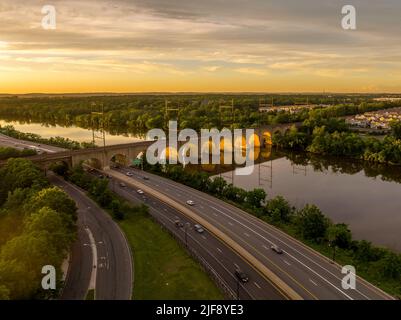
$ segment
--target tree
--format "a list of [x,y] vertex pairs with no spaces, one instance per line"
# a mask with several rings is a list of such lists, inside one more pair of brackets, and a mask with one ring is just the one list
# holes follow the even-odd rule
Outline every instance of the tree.
[[49,184],[48,183],[40,171],[30,161],[25,159],[18,158],[16,159],[9,159],[4,167],[0,169],[0,205],[6,200],[9,191],[13,191],[18,188],[22,189],[27,188],[41,189]]
[[47,207],[57,212],[61,216],[66,227],[72,232],[75,230],[75,223],[77,219],[77,208],[75,203],[67,194],[57,187],[52,187],[40,191],[32,197],[26,206],[27,209],[34,212],[44,207]]
[[390,123],[392,134],[396,139],[401,139],[401,121],[394,121]]
[[265,191],[263,189],[257,188],[255,189],[247,192],[246,199],[246,203],[255,208],[260,208],[265,200],[267,195]]
[[296,225],[300,234],[301,234],[304,239],[311,240],[317,242],[321,242],[325,238],[328,227],[330,223],[329,219],[323,215],[319,208],[314,205],[310,205],[308,204],[301,210],[297,214],[296,221]]
[[208,188],[210,193],[220,196],[224,193],[223,192],[227,185],[227,183],[223,178],[219,177],[215,177],[214,179],[209,181],[209,183]]
[[24,232],[29,234],[36,233],[40,233],[47,237],[48,243],[50,243],[56,248],[56,252],[60,253],[60,258],[64,257],[64,252],[69,246],[72,242],[74,238],[74,233],[71,233],[62,216],[57,212],[47,207],[43,207],[37,212],[32,214],[26,218],[25,223],[25,227]]
[[347,225],[345,224],[336,224],[329,226],[327,233],[328,235],[328,239],[331,245],[340,248],[344,249],[348,249],[350,247],[352,239],[352,234]]
[[400,279],[401,275],[401,256],[392,252],[387,252],[383,259],[380,260],[380,268],[384,277],[388,279],[393,279],[395,280]]
[[9,300],[10,298],[10,290],[4,285],[0,285],[0,301],[3,300]]
[[288,223],[290,222],[293,215],[293,209],[290,205],[288,201],[286,200],[281,196],[278,196],[268,201],[265,207],[267,215],[275,222],[284,223]]

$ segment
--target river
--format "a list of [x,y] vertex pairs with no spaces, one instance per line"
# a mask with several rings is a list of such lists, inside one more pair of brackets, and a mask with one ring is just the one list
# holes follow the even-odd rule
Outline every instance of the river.
[[[377,245],[382,245],[401,252],[401,167],[379,166],[361,162],[296,154],[273,153],[270,157],[255,166],[253,173],[248,176],[237,176],[231,169],[219,174],[229,182],[244,189],[263,188],[267,193],[269,198],[279,195],[285,196],[295,207],[302,207],[307,203],[316,204],[329,217],[335,222],[348,224],[353,233],[355,239],[366,239]],[[32,132],[47,138],[54,136],[60,136],[82,142],[92,140],[92,131],[74,126],[68,127],[43,125],[35,123],[9,122],[0,120],[0,125],[12,124],[17,130],[24,132]],[[115,144],[136,141],[140,138],[133,135],[116,135],[106,134],[106,144]]]

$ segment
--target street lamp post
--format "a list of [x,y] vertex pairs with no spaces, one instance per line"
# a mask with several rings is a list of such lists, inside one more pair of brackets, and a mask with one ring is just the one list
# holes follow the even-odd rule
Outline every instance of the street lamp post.
[[238,278],[237,279],[237,300],[240,300],[240,282]]
[[191,225],[187,222],[185,225],[185,244],[187,248],[188,246],[188,237],[187,235],[188,231],[188,227]]

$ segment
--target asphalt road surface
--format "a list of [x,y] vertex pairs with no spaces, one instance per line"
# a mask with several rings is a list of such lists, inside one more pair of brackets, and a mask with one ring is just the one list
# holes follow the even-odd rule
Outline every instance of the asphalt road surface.
[[0,134],[0,145],[5,147],[9,147],[20,150],[27,149],[31,149],[35,150],[40,153],[53,153],[65,151],[67,150],[62,148],[41,144],[34,142],[16,139],[2,134]]
[[[345,275],[341,272],[342,267],[328,259],[272,226],[253,216],[223,201],[199,191],[167,179],[134,169],[122,168],[117,171],[125,174],[129,171],[135,175],[129,178],[135,180],[160,192],[179,203],[186,205],[187,200],[195,201],[195,205],[190,207],[192,211],[218,228],[244,248],[274,273],[304,299],[313,299],[336,300],[342,299],[349,300],[391,299],[393,298],[358,276],[355,289],[343,289],[342,282]],[[273,244],[278,246],[283,250],[283,254],[277,254],[270,248]],[[150,180],[143,180],[144,176],[148,176]]]
[[52,183],[66,192],[76,203],[78,207],[78,238],[72,249],[71,256],[71,263],[67,274],[65,287],[62,295],[62,299],[74,300],[80,300],[85,299],[88,288],[95,287],[95,300],[130,300],[132,295],[133,272],[132,259],[130,249],[125,237],[117,224],[113,221],[109,215],[100,208],[78,188],[50,172],[49,179]]
[[[207,232],[199,234],[194,228],[194,222],[183,215],[178,211],[148,194],[139,194],[137,189],[131,188],[127,186],[122,187],[119,180],[112,179],[109,186],[115,192],[126,199],[134,203],[144,203],[150,208],[150,214],[162,224],[167,229],[171,232],[184,244],[185,244],[195,252],[198,258],[202,259],[211,271],[216,281],[221,282],[226,289],[227,296],[233,299],[250,299],[271,300],[284,299],[283,295],[276,289],[250,265],[224,244],[215,237]],[[245,283],[240,282],[235,275],[236,268],[240,270],[249,276],[249,282]],[[182,224],[180,227],[174,223],[178,220]]]

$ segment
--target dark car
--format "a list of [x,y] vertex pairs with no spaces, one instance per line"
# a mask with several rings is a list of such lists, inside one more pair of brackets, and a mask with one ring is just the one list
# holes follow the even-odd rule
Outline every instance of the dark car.
[[175,226],[180,228],[184,227],[184,224],[178,219],[176,219],[174,223],[175,223]]
[[278,254],[283,254],[283,250],[276,245],[272,245],[271,248],[272,250]]
[[240,270],[236,270],[235,272],[235,276],[242,282],[245,283],[249,282],[249,276],[245,273]]
[[145,176],[142,178],[145,180],[149,180],[149,177]]

